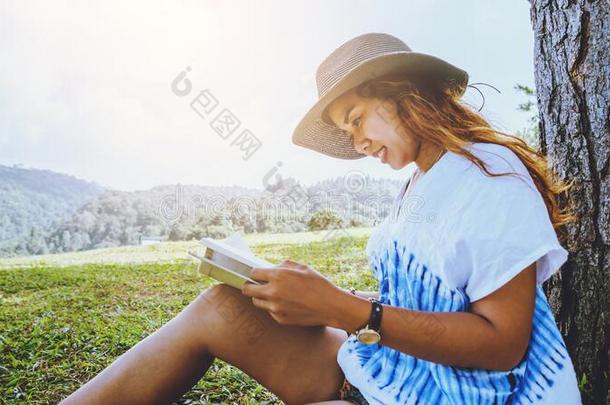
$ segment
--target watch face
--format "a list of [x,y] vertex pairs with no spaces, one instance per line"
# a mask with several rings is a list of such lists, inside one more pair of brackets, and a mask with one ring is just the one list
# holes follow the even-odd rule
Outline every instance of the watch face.
[[372,344],[377,343],[380,339],[380,334],[376,331],[372,329],[365,329],[360,331],[359,330],[357,337],[360,342],[366,344]]

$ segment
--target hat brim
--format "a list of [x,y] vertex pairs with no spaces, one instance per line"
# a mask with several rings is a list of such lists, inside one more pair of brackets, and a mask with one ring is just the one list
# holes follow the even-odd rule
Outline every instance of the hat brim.
[[335,99],[347,91],[360,84],[371,79],[393,73],[403,72],[407,74],[412,73],[422,73],[436,75],[443,84],[452,89],[459,98],[464,94],[468,81],[468,73],[461,69],[437,57],[422,53],[401,51],[380,56],[364,62],[355,67],[327,91],[309,110],[299,122],[292,135],[292,142],[296,145],[304,147],[331,157],[348,160],[360,159],[367,156],[356,151],[350,135],[345,131],[324,121],[321,116],[326,107]]

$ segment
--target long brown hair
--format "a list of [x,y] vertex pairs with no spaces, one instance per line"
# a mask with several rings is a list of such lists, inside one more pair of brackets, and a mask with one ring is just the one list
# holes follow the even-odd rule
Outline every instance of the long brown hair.
[[361,97],[377,97],[385,102],[390,101],[395,103],[396,111],[405,130],[429,141],[436,145],[465,157],[478,166],[487,176],[518,175],[514,173],[491,173],[483,161],[464,148],[473,142],[492,143],[503,145],[509,148],[521,159],[531,176],[546,205],[553,227],[557,230],[564,225],[577,219],[570,208],[561,205],[561,201],[570,201],[563,196],[573,185],[573,181],[563,182],[549,166],[547,156],[530,146],[519,137],[494,129],[484,117],[465,103],[459,100],[459,91],[440,87],[440,81],[428,75],[417,75],[393,74],[363,82],[356,90]]

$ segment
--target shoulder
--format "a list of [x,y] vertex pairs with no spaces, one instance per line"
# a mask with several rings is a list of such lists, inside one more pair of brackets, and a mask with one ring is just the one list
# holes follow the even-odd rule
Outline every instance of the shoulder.
[[469,161],[467,157],[460,155],[460,160],[464,162],[465,170],[460,172],[455,180],[456,196],[460,196],[461,203],[456,204],[460,211],[460,215],[469,219],[486,217],[491,220],[495,220],[503,212],[512,212],[517,209],[528,209],[535,206],[544,207],[544,201],[533,180],[527,168],[518,155],[508,147],[499,144],[483,143],[474,143],[466,148],[484,163],[490,175],[486,173],[473,162]]
[[474,155],[485,162],[489,170],[493,173],[510,172],[514,172],[519,174],[523,174],[528,172],[520,157],[508,147],[502,144],[478,142],[472,144],[466,148],[468,150]]
[[512,150],[508,147],[500,144],[478,142],[467,146],[466,149],[482,161],[487,170],[491,175],[487,174],[483,169],[478,167],[475,163],[470,161],[464,156],[459,157],[466,162],[467,170],[466,176],[469,180],[470,186],[475,187],[482,192],[487,191],[491,193],[495,193],[500,189],[505,192],[512,189],[515,192],[537,193],[537,190],[533,180],[526,166],[519,156]]

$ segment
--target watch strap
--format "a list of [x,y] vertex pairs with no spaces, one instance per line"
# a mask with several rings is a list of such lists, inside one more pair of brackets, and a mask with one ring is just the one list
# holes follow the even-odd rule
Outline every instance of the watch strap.
[[383,309],[382,305],[376,298],[370,297],[369,299],[372,304],[371,312],[368,327],[378,332],[379,332],[380,328]]
[[360,330],[365,328],[369,329],[373,329],[379,333],[380,328],[382,313],[382,308],[381,304],[378,300],[373,297],[368,297],[367,299],[371,304],[371,309],[370,313],[369,318],[366,322],[356,329],[356,334]]

